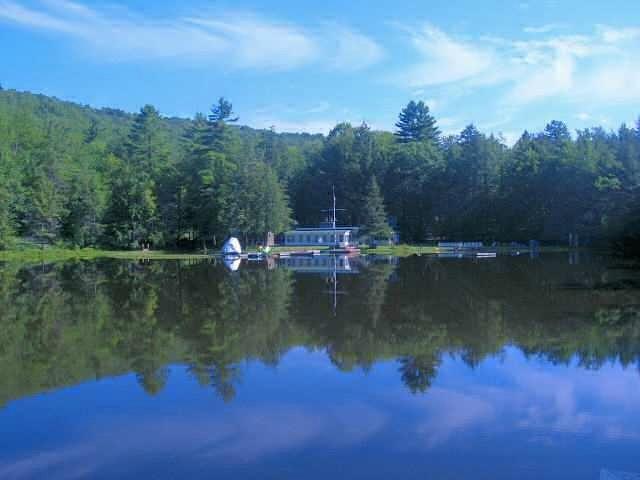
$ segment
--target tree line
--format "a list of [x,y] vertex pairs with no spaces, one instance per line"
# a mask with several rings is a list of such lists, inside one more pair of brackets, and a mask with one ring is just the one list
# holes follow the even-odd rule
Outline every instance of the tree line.
[[638,186],[640,182],[640,123],[634,127],[623,125],[615,132],[598,127],[571,133],[561,121],[551,121],[541,133],[525,132],[511,148],[499,136],[484,134],[471,124],[457,135],[443,135],[425,103],[412,101],[400,112],[395,132],[374,131],[366,125],[337,124],[328,135],[285,134],[239,126],[231,103],[221,97],[207,115],[198,114],[191,120],[164,117],[150,104],[134,115],[112,109],[98,110],[39,95],[0,90],[0,247],[7,248],[20,242],[59,243],[71,246],[105,246],[131,249],[144,244],[167,247],[208,248],[218,246],[230,233],[249,241],[261,241],[268,231],[278,233],[295,224],[313,225],[323,220],[321,209],[328,207],[333,186],[343,211],[339,223],[361,225],[371,237],[387,238],[393,225],[404,242],[424,242],[437,239],[499,241],[526,241],[532,239],[553,243],[576,239],[582,244],[614,243],[633,248],[640,232]]

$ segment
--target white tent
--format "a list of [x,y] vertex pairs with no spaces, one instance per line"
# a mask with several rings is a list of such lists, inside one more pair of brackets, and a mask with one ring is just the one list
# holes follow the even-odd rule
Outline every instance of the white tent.
[[223,255],[234,256],[241,255],[242,251],[240,243],[238,239],[234,237],[230,237],[223,245],[222,250]]

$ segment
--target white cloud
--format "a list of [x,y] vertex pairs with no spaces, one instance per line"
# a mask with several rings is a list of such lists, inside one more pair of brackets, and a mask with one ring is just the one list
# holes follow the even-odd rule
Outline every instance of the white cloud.
[[296,67],[306,63],[317,54],[317,46],[312,38],[294,26],[269,21],[248,15],[234,15],[215,19],[191,17],[186,19],[186,23],[202,28],[206,31],[214,32],[226,40],[234,58],[234,62],[238,67],[261,68],[273,68],[284,69]]
[[538,67],[516,83],[508,96],[509,103],[521,104],[526,103],[556,95],[568,93],[573,84],[573,77],[575,69],[575,62],[573,57],[569,53],[557,52],[549,62]]
[[475,78],[487,72],[494,63],[494,59],[491,51],[463,41],[455,39],[434,26],[427,24],[416,30],[405,29],[409,34],[412,45],[421,57],[419,61],[397,77],[401,83],[411,88],[416,88],[441,85]]
[[203,13],[186,17],[157,19],[143,18],[123,8],[99,10],[65,0],[45,0],[37,7],[28,7],[14,0],[0,0],[0,21],[74,38],[80,47],[111,61],[170,60],[203,64],[213,64],[242,68],[285,70],[313,64],[335,69],[351,71],[371,66],[382,58],[382,48],[373,40],[344,26],[322,26],[315,30],[304,29],[295,25],[246,13]]
[[617,43],[631,41],[640,38],[640,28],[636,27],[616,28],[605,25],[598,25],[597,28],[599,34],[603,41],[607,43]]
[[230,46],[227,40],[214,32],[201,29],[184,21],[170,22],[151,22],[136,17],[129,13],[118,18],[104,15],[72,2],[54,0],[47,2],[48,9],[31,9],[10,1],[0,2],[0,19],[27,27],[69,36],[81,41],[84,47],[90,47],[102,57],[106,56],[112,60],[179,58],[184,60],[218,55]]
[[576,96],[583,99],[601,103],[623,103],[640,101],[640,56],[636,59],[630,59],[620,62],[606,62],[586,71],[576,88]]
[[[595,26],[592,34],[574,35],[553,35],[531,40],[511,39],[481,36],[472,40],[455,38],[430,24],[414,29],[403,28],[409,32],[410,41],[419,57],[418,61],[392,77],[397,83],[408,89],[441,88],[456,89],[465,95],[478,95],[479,89],[491,86],[499,86],[497,101],[499,106],[520,107],[524,105],[554,99],[569,103],[580,104],[586,101],[599,104],[607,104],[640,101],[640,43],[640,27],[617,28],[601,25]],[[527,32],[547,33],[559,27],[555,23],[538,27],[528,27]]]
[[333,25],[326,28],[323,33],[323,37],[325,37],[332,53],[329,63],[330,66],[336,69],[350,71],[363,69],[380,61],[384,56],[384,51],[378,44],[368,37],[346,27],[337,25]]

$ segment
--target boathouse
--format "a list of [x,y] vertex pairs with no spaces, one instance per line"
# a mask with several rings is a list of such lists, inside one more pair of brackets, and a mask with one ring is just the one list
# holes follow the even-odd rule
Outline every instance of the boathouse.
[[346,247],[357,243],[359,227],[343,226],[322,225],[319,227],[303,227],[285,232],[283,236],[284,246],[335,246]]

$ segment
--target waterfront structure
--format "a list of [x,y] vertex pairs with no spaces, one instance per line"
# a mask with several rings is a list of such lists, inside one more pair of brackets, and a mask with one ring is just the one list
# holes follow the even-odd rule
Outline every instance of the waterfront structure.
[[318,227],[303,227],[288,231],[283,234],[283,244],[286,246],[327,246],[331,247],[338,246],[342,248],[353,245],[357,242],[359,227],[345,226],[322,225]]

